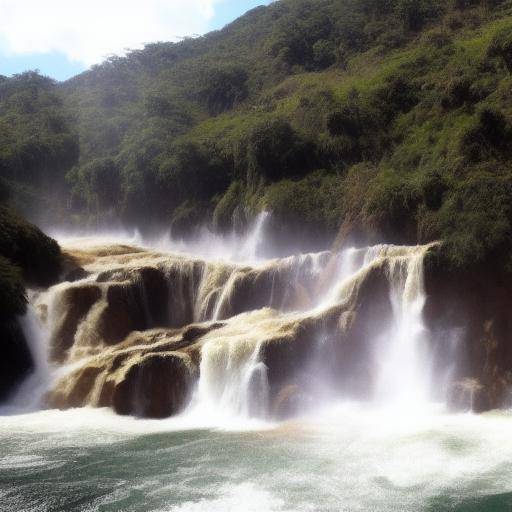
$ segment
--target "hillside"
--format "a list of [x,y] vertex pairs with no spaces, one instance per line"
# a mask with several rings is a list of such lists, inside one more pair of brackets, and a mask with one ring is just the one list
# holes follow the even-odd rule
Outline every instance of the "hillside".
[[283,0],[251,11],[222,30],[176,44],[159,42],[110,60],[60,85],[34,72],[0,79],[0,167],[3,195],[32,218],[46,223],[67,222],[99,226],[115,221],[145,229],[171,228],[176,236],[188,236],[204,223],[216,230],[242,229],[260,210],[272,211],[272,234],[280,245],[298,244],[303,249],[326,247],[336,239],[417,243],[444,239],[444,254],[453,265],[465,267],[493,260],[508,268],[512,236],[512,0]]

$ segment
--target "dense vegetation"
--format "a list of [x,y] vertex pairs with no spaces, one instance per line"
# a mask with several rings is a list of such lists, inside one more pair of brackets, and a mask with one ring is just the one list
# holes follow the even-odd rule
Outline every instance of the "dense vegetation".
[[38,228],[30,224],[13,211],[0,204],[0,328],[3,321],[10,321],[17,315],[24,314],[26,303],[24,284],[32,286],[48,286],[58,279],[61,266],[61,259],[60,248],[56,242],[42,233]]
[[328,245],[336,236],[412,243],[445,239],[445,255],[453,265],[462,266],[498,258],[501,265],[509,266],[512,242],[512,0],[283,0],[250,12],[222,30],[177,44],[158,43],[130,53],[126,58],[115,57],[61,85],[32,72],[0,80],[0,172],[4,180],[0,187],[29,215],[97,225],[117,218],[130,225],[171,227],[176,234],[185,236],[203,222],[218,230],[240,229],[261,209],[271,210],[277,239],[300,238],[315,246]]
[[26,312],[26,300],[25,285],[36,286],[48,286],[57,280],[61,265],[61,256],[58,244],[11,210],[0,204],[0,348],[2,356],[0,360],[0,401],[6,398],[25,374],[32,368],[33,361],[17,318]]

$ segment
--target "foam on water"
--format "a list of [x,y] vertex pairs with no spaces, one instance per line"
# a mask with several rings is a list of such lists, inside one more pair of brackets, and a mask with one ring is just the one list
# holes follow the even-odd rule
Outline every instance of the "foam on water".
[[512,503],[512,473],[511,414],[505,412],[480,415],[448,414],[435,407],[418,416],[398,416],[389,411],[344,402],[314,416],[282,423],[269,429],[238,432],[187,429],[181,418],[162,421],[151,421],[117,417],[106,410],[90,409],[40,412],[27,415],[0,418],[0,493],[4,493],[1,482],[9,481],[9,492],[2,497],[5,507],[17,503],[19,510],[50,510],[58,504],[65,510],[184,511],[324,511],[411,510],[420,511],[477,510],[481,512],[507,510]]
[[[28,413],[54,376],[68,373],[80,360],[55,370],[48,366],[45,348],[47,336],[31,310],[23,323],[38,370],[20,390],[12,404],[20,414],[0,417],[0,497],[10,510],[34,510],[218,511],[397,511],[498,510],[496,502],[512,509],[512,442],[512,414],[505,412],[480,415],[447,413],[442,405],[431,403],[432,376],[428,351],[428,333],[422,319],[424,302],[423,260],[427,247],[380,246],[345,250],[338,254],[300,255],[277,262],[260,260],[263,234],[267,217],[261,216],[245,240],[205,236],[194,246],[183,246],[163,240],[159,249],[204,254],[206,258],[252,262],[274,273],[267,307],[231,317],[224,326],[203,336],[198,387],[189,409],[177,417],[161,420],[146,420],[117,416],[108,409],[45,410]],[[334,401],[335,394],[302,417],[281,423],[267,421],[269,386],[266,367],[261,360],[261,341],[269,332],[282,334],[290,324],[306,315],[314,316],[352,299],[366,276],[375,268],[384,269],[392,315],[373,343],[376,373],[374,399],[365,404]],[[243,266],[230,264],[226,266],[205,266],[198,282],[184,280],[183,301],[189,292],[194,306],[194,321],[229,317],[231,295]],[[274,280],[284,268],[297,290],[312,282],[317,292],[310,304],[291,311],[275,300]],[[60,285],[39,297],[47,301],[49,318],[57,310]],[[95,237],[88,242],[67,239],[66,244],[82,248],[104,242]],[[185,274],[190,262],[184,259],[174,263]],[[124,243],[143,245],[136,234]],[[88,325],[82,325],[77,334],[82,337]],[[148,259],[166,258],[153,253]]]

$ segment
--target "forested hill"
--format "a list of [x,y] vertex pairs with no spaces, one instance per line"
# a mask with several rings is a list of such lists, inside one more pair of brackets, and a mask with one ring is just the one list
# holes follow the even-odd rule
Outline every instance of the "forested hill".
[[220,31],[178,43],[156,43],[122,57],[113,58],[60,85],[34,72],[0,79],[0,195],[40,222],[75,222],[94,226],[118,221],[145,229],[170,227],[177,236],[187,236],[204,223],[217,230],[241,229],[260,210],[272,211],[273,232],[281,243],[301,239],[305,248],[327,246],[338,236],[409,243],[445,240],[445,252],[455,266],[497,259],[507,267],[512,246],[512,0],[282,0],[253,10]]

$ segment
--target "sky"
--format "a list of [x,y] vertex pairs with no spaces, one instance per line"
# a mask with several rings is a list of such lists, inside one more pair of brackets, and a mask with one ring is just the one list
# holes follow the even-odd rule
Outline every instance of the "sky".
[[38,69],[42,73],[58,80],[64,80],[81,72],[112,54],[121,55],[128,49],[141,48],[144,43],[159,41],[177,41],[184,37],[197,35],[221,28],[247,11],[259,5],[268,4],[270,0],[0,0],[0,75],[10,75],[30,69]]

